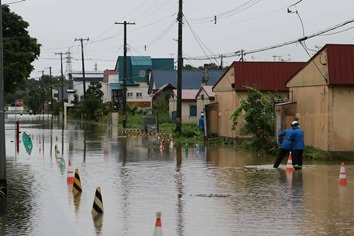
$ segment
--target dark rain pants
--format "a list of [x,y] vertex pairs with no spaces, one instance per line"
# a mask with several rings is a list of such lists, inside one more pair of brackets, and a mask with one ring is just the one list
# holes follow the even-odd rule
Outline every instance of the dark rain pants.
[[279,152],[276,160],[273,166],[274,168],[278,168],[278,167],[282,161],[284,157],[289,155],[289,150],[281,148]]
[[303,150],[293,150],[292,153],[292,160],[293,166],[295,170],[300,170],[302,169],[303,157]]

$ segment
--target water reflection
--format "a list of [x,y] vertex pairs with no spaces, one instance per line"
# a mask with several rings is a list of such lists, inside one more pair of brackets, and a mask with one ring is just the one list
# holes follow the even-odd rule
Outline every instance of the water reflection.
[[179,236],[183,236],[184,234],[184,199],[184,192],[183,177],[181,163],[182,165],[182,152],[181,143],[177,143],[176,146],[176,168],[175,179],[177,194],[177,202],[176,206],[177,212],[176,211],[177,219],[177,235]]
[[[354,190],[351,186],[354,178],[349,173],[354,169],[352,163],[346,163],[348,174],[348,186],[343,188],[338,185],[339,165],[306,162],[303,171],[285,172],[285,163],[278,169],[272,169],[273,157],[261,156],[237,148],[199,143],[164,143],[162,149],[156,136],[123,138],[118,135],[115,128],[84,126],[79,123],[68,123],[62,133],[60,122],[43,119],[39,120],[33,119],[20,122],[21,131],[29,134],[33,140],[33,151],[28,155],[22,143],[17,153],[15,143],[14,123],[7,123],[6,138],[8,154],[7,172],[9,189],[9,196],[7,202],[0,202],[0,235],[153,235],[154,225],[154,212],[162,211],[162,227],[165,235],[281,235],[285,232],[290,235],[352,235],[354,222],[353,203],[352,198]],[[104,203],[104,216],[99,220],[92,219],[91,212],[95,190],[99,185],[102,190],[102,196]],[[70,160],[74,170],[79,169],[82,186],[82,194],[73,195],[73,185],[67,181]],[[64,165],[54,160],[54,148],[56,144],[62,155]]]

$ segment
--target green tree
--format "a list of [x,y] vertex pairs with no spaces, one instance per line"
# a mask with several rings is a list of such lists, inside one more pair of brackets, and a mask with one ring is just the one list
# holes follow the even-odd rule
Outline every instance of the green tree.
[[105,108],[103,102],[103,93],[101,89],[101,85],[99,84],[97,85],[90,85],[86,92],[84,100],[78,103],[78,104],[75,108],[74,116],[79,119],[83,113],[85,119],[88,120],[93,120],[97,121],[101,116],[102,118]]
[[171,122],[171,120],[169,114],[169,104],[167,98],[164,96],[159,96],[153,104],[152,111],[153,115],[155,115],[160,123],[166,123]]
[[185,64],[187,65],[183,66],[183,69],[186,70],[197,70],[198,68],[191,65],[189,64]]
[[[219,66],[214,63],[208,63],[210,64],[206,64],[206,65],[209,71],[210,70],[218,70],[223,69],[219,67],[221,66]],[[198,67],[199,70],[204,70],[205,65]]]
[[242,134],[248,134],[252,135],[251,141],[248,145],[252,148],[256,150],[262,149],[266,150],[273,146],[274,142],[275,128],[275,119],[274,104],[279,96],[272,94],[265,95],[255,88],[247,87],[248,95],[247,99],[241,101],[240,105],[235,111],[231,117],[233,124],[233,129],[237,128],[238,122],[238,118],[241,117],[246,121],[245,124],[241,130]]
[[19,85],[24,84],[29,77],[34,68],[31,63],[39,57],[40,53],[40,44],[37,43],[37,39],[30,36],[27,30],[29,24],[21,18],[22,17],[10,11],[9,7],[6,5],[2,5],[3,29],[4,73],[4,88],[6,93],[13,93]]

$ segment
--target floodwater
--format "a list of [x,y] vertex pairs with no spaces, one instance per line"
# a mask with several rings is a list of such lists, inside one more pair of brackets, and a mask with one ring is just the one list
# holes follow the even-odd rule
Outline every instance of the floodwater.
[[[286,162],[278,169],[271,168],[275,157],[258,156],[240,149],[215,145],[175,144],[166,143],[161,149],[156,136],[122,138],[116,135],[116,128],[83,127],[79,124],[68,123],[63,133],[60,123],[55,119],[52,124],[47,116],[19,116],[21,132],[19,149],[17,153],[14,120],[7,119],[6,130],[8,199],[0,203],[0,235],[43,235],[47,236],[72,235],[109,235],[154,236],[156,212],[161,211],[162,235],[175,236],[292,235],[354,235],[354,186],[353,163],[345,163],[347,183],[345,187],[339,186],[340,162],[329,163],[304,161],[304,169],[300,171],[285,173]],[[77,170],[82,188],[82,193],[75,197],[72,192],[72,184],[67,182],[68,172],[72,169]],[[91,213],[98,186],[101,192],[104,213],[99,217],[93,218]],[[31,137],[33,144],[31,153],[27,153],[21,139],[24,131]],[[54,154],[55,144],[62,154],[65,164],[61,166]],[[70,158],[72,167],[67,166]]]

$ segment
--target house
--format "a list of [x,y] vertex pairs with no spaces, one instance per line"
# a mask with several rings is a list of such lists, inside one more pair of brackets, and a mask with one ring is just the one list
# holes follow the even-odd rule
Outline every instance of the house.
[[[62,88],[62,86],[58,87],[52,89],[52,95],[53,99],[57,101],[58,102],[62,101],[62,99],[70,101],[70,98],[72,98],[71,94],[71,91],[73,90],[69,89],[68,85],[64,85]],[[63,92],[62,90],[63,88]]]
[[205,110],[205,106],[211,103],[214,103],[215,101],[215,96],[213,91],[212,90],[213,86],[209,85],[202,85],[196,95],[197,107],[197,114],[201,114]]
[[112,102],[112,100],[116,100],[118,96],[119,95],[115,92],[114,91],[121,89],[121,86],[119,82],[118,75],[118,71],[114,70],[108,70],[108,69],[104,71],[103,75],[103,79],[102,90],[104,95],[103,97],[103,101],[106,102]]
[[304,131],[305,135],[305,144],[326,151],[346,153],[345,152],[354,152],[354,126],[352,125],[354,118],[354,45],[327,44],[321,49],[307,62],[305,66],[287,81],[286,86],[289,90],[290,99],[293,103],[295,114],[291,114],[298,118],[301,127]]
[[95,71],[88,71],[90,72],[85,72],[85,80],[82,72],[71,72],[68,77],[71,77],[73,81],[73,88],[71,89],[75,90],[77,96],[78,95],[79,96],[79,100],[82,100],[84,95],[84,86],[86,91],[85,92],[86,92],[90,85],[95,85],[99,84],[102,85],[103,83],[103,77],[104,73],[103,72]]
[[[194,122],[199,116],[200,112],[204,110],[204,106],[213,100],[214,96],[210,88],[217,82],[224,72],[221,70],[208,70],[207,72],[204,70],[183,70],[182,73],[182,122]],[[177,70],[152,70],[152,83],[154,84],[153,97],[155,101],[160,94],[159,89],[163,89],[163,93],[170,105],[169,110],[172,120],[174,120],[176,115],[177,101],[176,92],[172,92],[177,88]],[[198,95],[198,97],[192,98],[189,96],[192,90],[194,95]],[[171,95],[175,96],[170,100]],[[188,99],[183,99],[188,96]]]
[[[183,89],[182,91],[181,108],[181,122],[184,123],[190,123],[194,122],[197,123],[199,116],[198,118],[197,107],[197,103],[196,96],[199,90],[195,89]],[[169,104],[169,113],[171,114],[172,120],[175,120],[176,116],[177,106],[177,90],[175,89],[170,99]]]
[[172,85],[169,83],[168,83],[157,89],[159,90],[154,91],[154,93],[152,96],[152,104],[158,104],[160,99],[161,99],[167,103],[169,103],[169,101],[171,97],[173,94],[173,90],[177,89]]
[[305,62],[243,62],[235,61],[232,64],[219,80],[213,87],[213,91],[215,95],[215,103],[213,103],[206,105],[206,115],[208,127],[208,135],[216,135],[222,137],[235,138],[240,136],[240,130],[245,122],[240,118],[236,129],[232,131],[232,124],[231,116],[238,107],[241,101],[247,98],[247,86],[254,87],[263,92],[277,92],[279,96],[284,99],[288,99],[288,89],[285,85],[285,82],[295,73],[304,66]]
[[128,106],[135,106],[141,109],[146,109],[152,107],[152,98],[149,92],[153,86],[151,79],[151,71],[155,69],[166,69],[173,70],[174,66],[174,58],[152,58],[148,56],[130,56],[126,57],[126,70],[124,74],[124,57],[120,56],[118,58],[115,70],[119,72],[118,75],[118,83],[113,84],[112,88],[112,94],[119,96],[118,100],[123,97],[124,81],[125,80],[126,87],[126,98]]

